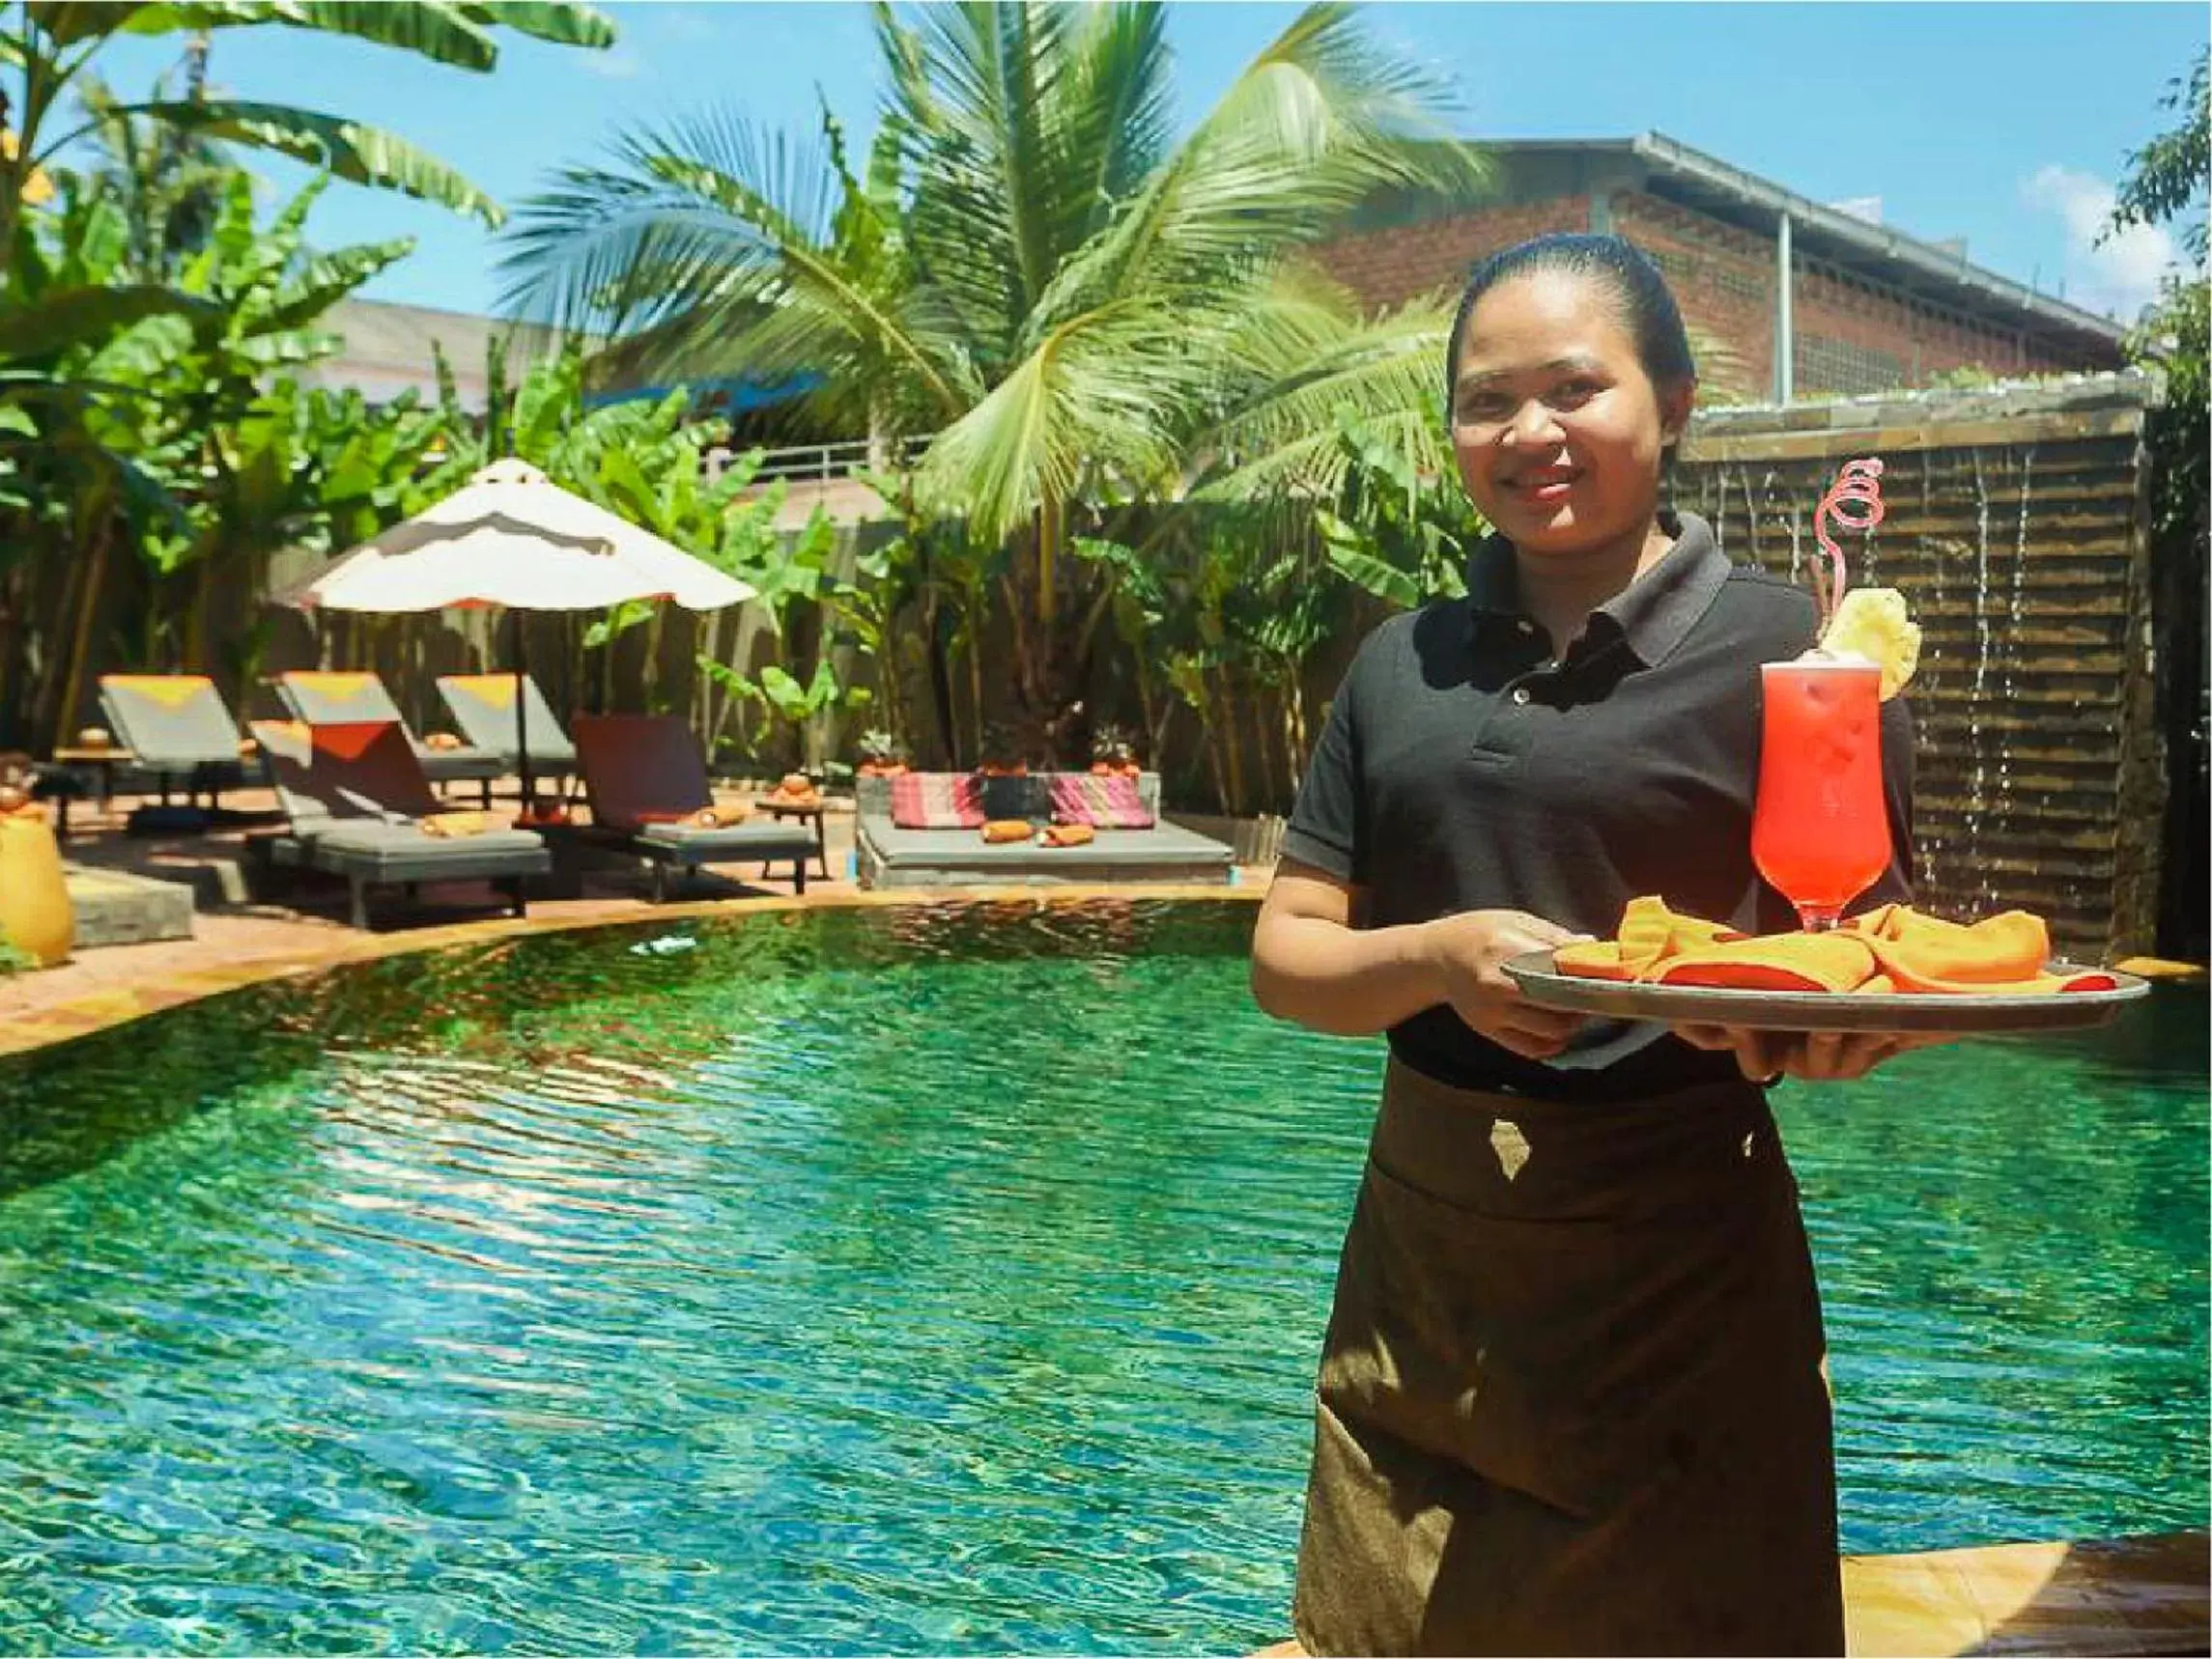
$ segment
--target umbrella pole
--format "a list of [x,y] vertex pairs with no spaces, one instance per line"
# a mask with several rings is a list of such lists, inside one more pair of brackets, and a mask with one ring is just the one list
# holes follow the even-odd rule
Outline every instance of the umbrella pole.
[[524,624],[524,610],[518,606],[510,606],[509,613],[516,682],[515,689],[518,746],[518,767],[522,798],[522,815],[527,818],[533,814],[534,793],[526,729],[527,712],[527,685],[526,635]]

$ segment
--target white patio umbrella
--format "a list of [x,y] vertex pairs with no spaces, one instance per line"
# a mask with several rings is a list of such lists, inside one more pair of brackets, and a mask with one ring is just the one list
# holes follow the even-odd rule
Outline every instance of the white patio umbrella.
[[518,760],[525,806],[533,799],[523,680],[527,672],[522,611],[602,609],[627,602],[669,600],[693,611],[717,608],[752,597],[755,589],[615,515],[564,490],[525,462],[507,458],[480,470],[460,491],[357,547],[281,599],[292,606],[385,613],[503,605],[512,618],[517,694]]

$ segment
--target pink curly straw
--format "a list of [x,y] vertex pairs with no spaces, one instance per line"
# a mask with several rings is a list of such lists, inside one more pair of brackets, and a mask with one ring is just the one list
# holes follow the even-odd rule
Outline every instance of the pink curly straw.
[[1833,617],[1848,583],[1843,553],[1828,528],[1829,519],[1843,530],[1869,532],[1882,522],[1885,513],[1879,482],[1885,464],[1877,457],[1847,460],[1816,509],[1815,525],[1816,540],[1829,556],[1829,569],[1814,565],[1815,586],[1821,607],[1823,633]]

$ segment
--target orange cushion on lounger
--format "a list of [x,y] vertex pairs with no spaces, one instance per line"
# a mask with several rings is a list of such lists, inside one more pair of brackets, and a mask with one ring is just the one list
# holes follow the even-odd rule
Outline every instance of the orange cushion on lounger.
[[981,837],[987,843],[1004,843],[1029,840],[1035,830],[1028,820],[991,820],[981,825]]
[[1097,832],[1090,824],[1055,824],[1046,828],[1039,836],[1041,844],[1054,847],[1073,847],[1092,842]]
[[484,833],[495,828],[490,813],[478,810],[433,814],[417,820],[417,826],[425,835],[442,838],[457,838]]

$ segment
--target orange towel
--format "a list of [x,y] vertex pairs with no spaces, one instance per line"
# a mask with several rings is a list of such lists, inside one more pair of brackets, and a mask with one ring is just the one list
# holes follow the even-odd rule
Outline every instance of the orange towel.
[[441,752],[461,749],[464,745],[462,740],[455,734],[443,731],[432,731],[423,738],[424,746],[429,749]]
[[985,843],[1005,843],[1029,840],[1034,833],[1033,827],[1028,820],[991,820],[981,827],[980,834]]
[[1095,840],[1095,828],[1086,824],[1054,824],[1043,830],[1038,838],[1042,845],[1054,847],[1072,847],[1086,844]]
[[457,838],[485,833],[494,828],[491,815],[480,810],[432,814],[417,820],[417,826],[424,835],[440,838]]
[[731,827],[744,823],[750,815],[750,808],[742,804],[715,804],[699,809],[692,815],[690,821],[701,827],[712,829]]

